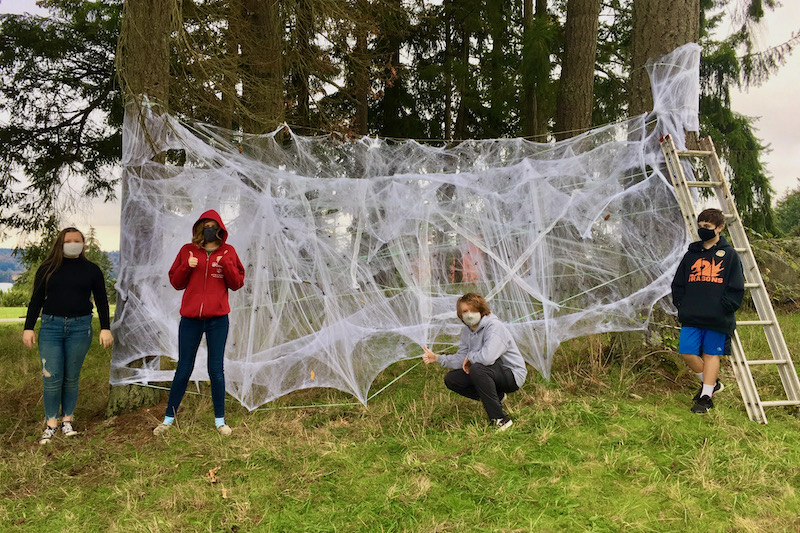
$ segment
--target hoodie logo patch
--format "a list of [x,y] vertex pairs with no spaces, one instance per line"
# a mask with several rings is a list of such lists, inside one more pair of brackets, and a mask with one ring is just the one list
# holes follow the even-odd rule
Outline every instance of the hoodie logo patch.
[[724,269],[722,262],[710,261],[700,258],[691,266],[691,272],[688,278],[688,282],[698,282],[723,283],[723,279],[721,274]]
[[715,255],[718,257],[724,257],[726,253],[724,250],[718,250]]

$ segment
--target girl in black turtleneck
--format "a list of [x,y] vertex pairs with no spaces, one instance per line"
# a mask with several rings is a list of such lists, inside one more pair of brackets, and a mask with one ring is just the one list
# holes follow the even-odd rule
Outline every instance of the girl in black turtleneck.
[[99,340],[104,349],[110,347],[113,341],[110,329],[110,314],[103,273],[97,265],[85,257],[85,238],[77,228],[69,227],[60,232],[50,253],[36,272],[31,300],[29,304],[22,341],[28,349],[32,349],[36,342],[34,327],[40,312],[42,322],[39,334],[39,354],[42,366],[43,382],[43,399],[46,421],[46,426],[39,444],[48,444],[58,431],[57,417],[61,414],[62,420],[61,431],[66,436],[77,435],[71,424],[73,412],[77,402],[80,370],[92,340],[92,304],[89,296],[94,296],[101,325]]

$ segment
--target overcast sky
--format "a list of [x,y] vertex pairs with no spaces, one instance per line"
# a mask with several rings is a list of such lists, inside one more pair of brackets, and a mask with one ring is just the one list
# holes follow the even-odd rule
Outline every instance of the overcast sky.
[[[732,106],[734,111],[757,119],[756,125],[758,137],[771,148],[771,152],[763,156],[777,199],[788,190],[797,186],[800,175],[800,137],[797,126],[800,118],[800,50],[796,50],[777,74],[761,86],[751,88],[745,92],[734,90],[732,96]],[[63,222],[88,230],[90,225],[96,229],[103,250],[116,250],[119,246],[119,204],[94,203],[81,206],[81,213],[74,215]],[[800,0],[784,0],[784,5],[773,12],[768,12],[760,28],[760,48],[765,49],[788,41],[794,32],[800,31]],[[37,7],[34,0],[0,0],[0,13],[28,13],[46,14],[46,11]],[[0,247],[14,247],[18,241],[13,238],[5,241],[0,240]]]

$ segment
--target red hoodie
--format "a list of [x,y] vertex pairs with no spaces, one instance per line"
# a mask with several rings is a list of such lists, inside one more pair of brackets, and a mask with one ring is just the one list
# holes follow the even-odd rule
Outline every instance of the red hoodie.
[[[228,289],[237,290],[243,286],[245,270],[234,248],[226,243],[228,233],[218,213],[212,209],[202,214],[193,226],[191,235],[202,219],[211,219],[219,225],[222,245],[211,253],[191,242],[181,248],[169,272],[169,279],[175,289],[184,291],[180,312],[182,317],[201,319],[222,316],[229,314]],[[188,261],[190,254],[199,259],[195,268],[190,267]]]

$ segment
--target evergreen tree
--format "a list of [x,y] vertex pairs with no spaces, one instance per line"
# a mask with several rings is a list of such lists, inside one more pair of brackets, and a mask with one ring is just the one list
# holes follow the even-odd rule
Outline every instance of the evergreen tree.
[[[57,213],[60,187],[70,174],[79,174],[85,181],[82,196],[112,199],[115,180],[109,169],[120,158],[122,110],[114,63],[121,12],[121,1],[93,1],[49,0],[41,4],[50,10],[51,17],[27,15],[0,15],[0,116],[10,117],[0,125],[0,201],[0,225],[27,231],[41,230]],[[17,175],[24,175],[28,183],[19,179]]]
[[116,291],[115,287],[116,279],[112,262],[107,253],[102,251],[99,240],[97,238],[95,228],[91,227],[86,237],[85,250],[85,254],[88,259],[99,266],[104,276],[106,292],[110,303],[113,304],[116,302]]
[[798,185],[793,189],[788,191],[777,201],[775,209],[776,223],[779,230],[785,234],[797,237],[800,236],[800,179],[798,179]]

